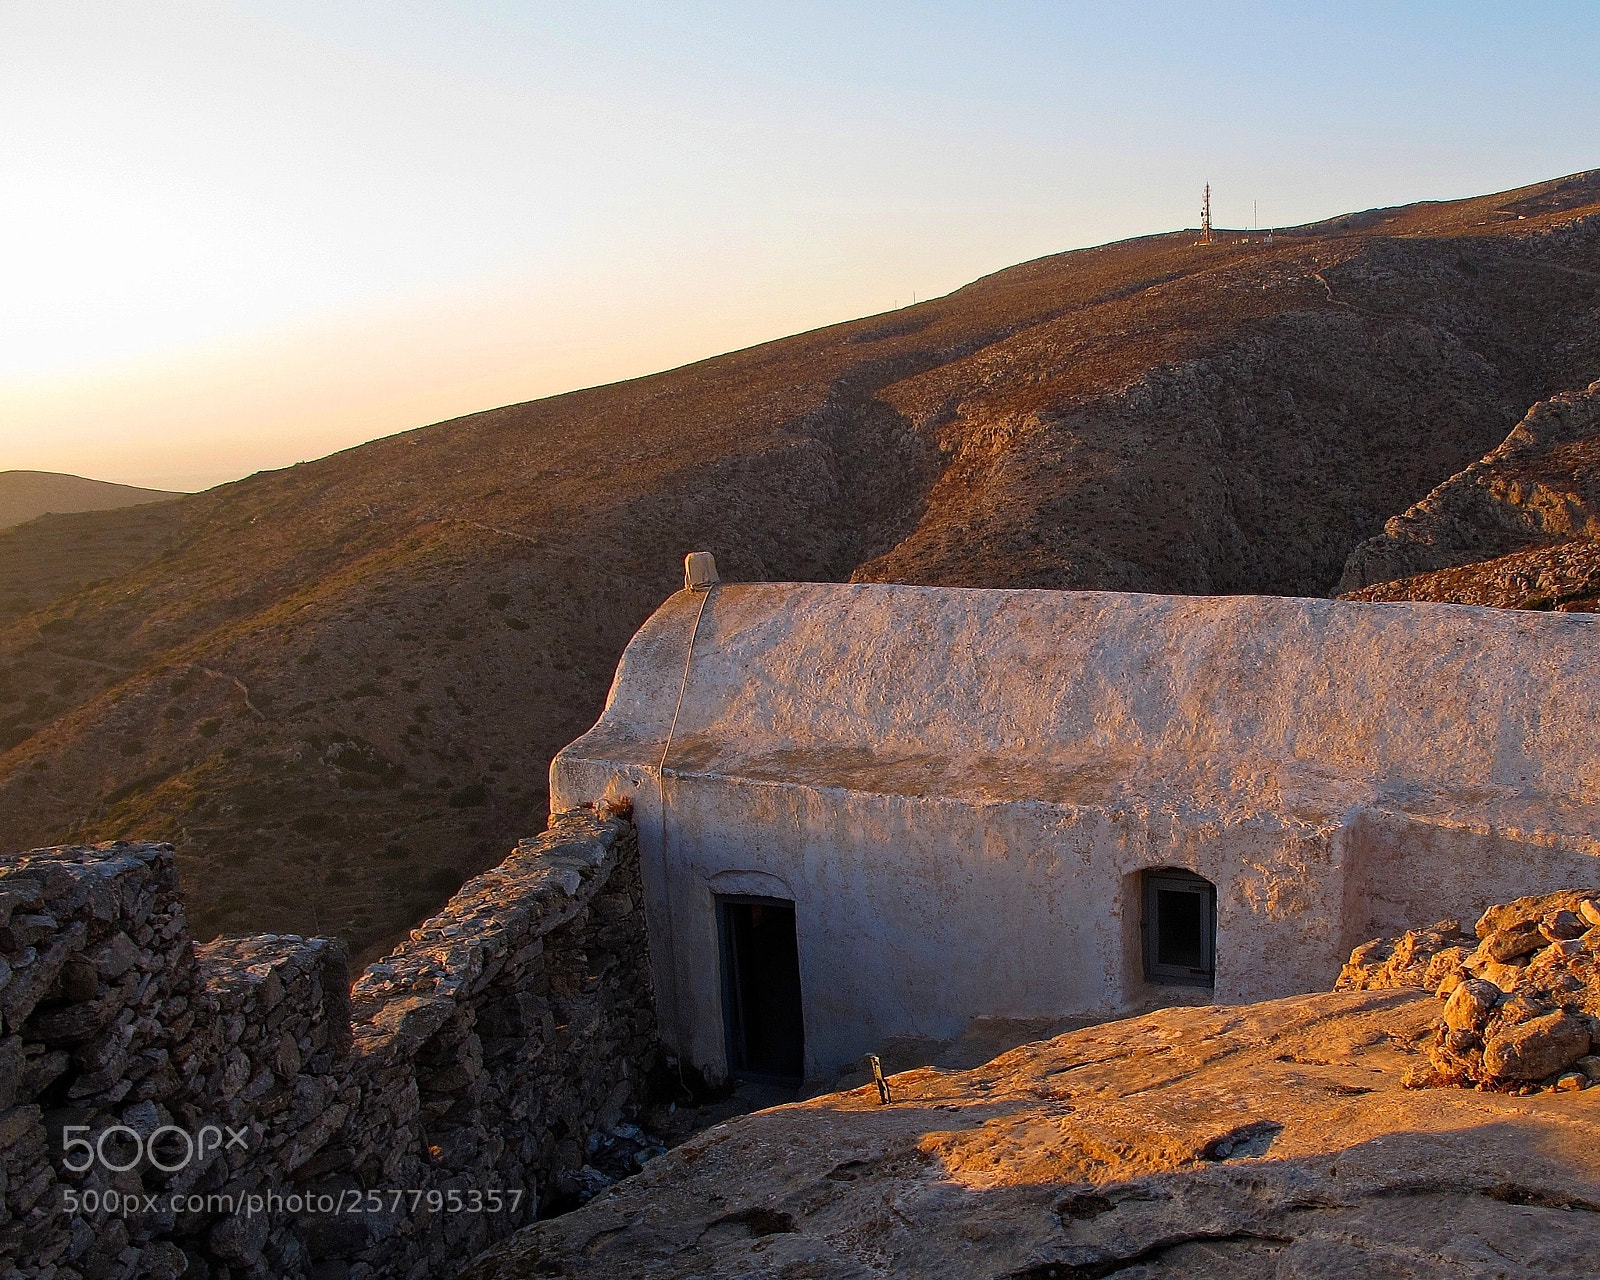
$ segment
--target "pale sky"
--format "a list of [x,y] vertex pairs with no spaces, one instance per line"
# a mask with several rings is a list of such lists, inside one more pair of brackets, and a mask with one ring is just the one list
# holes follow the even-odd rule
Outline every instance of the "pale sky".
[[1201,185],[1212,182],[1218,225],[1286,225],[1371,206],[1481,194],[1600,166],[1600,2],[1412,4],[1076,3],[544,3],[477,0],[0,0],[0,469],[56,470],[140,485],[192,490],[459,414],[649,372],[946,292],[990,271],[1051,252],[1196,224]]

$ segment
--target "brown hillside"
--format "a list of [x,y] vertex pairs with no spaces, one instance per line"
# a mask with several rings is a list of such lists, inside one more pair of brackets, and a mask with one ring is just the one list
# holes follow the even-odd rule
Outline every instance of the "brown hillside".
[[1435,488],[1426,497],[1386,523],[1383,534],[1360,543],[1348,560],[1338,589],[1347,592],[1429,571],[1459,566],[1577,539],[1600,539],[1600,381],[1586,390],[1564,393],[1534,406],[1502,444]]
[[0,628],[86,584],[117,576],[161,554],[178,538],[188,512],[182,503],[162,502],[109,510],[58,515],[48,514],[0,531]]
[[153,490],[99,481],[59,473],[14,470],[0,472],[0,531],[45,514],[105,510],[161,501],[184,496],[174,492]]
[[1384,534],[1358,544],[1347,562],[1340,588],[1347,598],[1371,601],[1415,600],[1575,612],[1600,612],[1600,381],[1583,391],[1564,393],[1534,406],[1502,445],[1431,491],[1424,499],[1386,523]]
[[[30,567],[29,611],[0,630],[0,846],[15,847],[122,836],[178,840],[198,929],[342,932],[361,947],[393,934],[539,821],[548,756],[594,720],[623,643],[677,580],[683,550],[714,550],[725,577],[1322,594],[1357,543],[1504,437],[1530,403],[1600,377],[1600,174],[1493,197],[1375,212],[1259,240],[1200,247],[1184,232],[1047,258],[992,275],[944,298],[636,380],[461,418],[193,496],[109,580],[78,586]],[[128,532],[109,515],[6,547],[9,561],[41,566],[87,528],[109,544]]]
[[1600,612],[1600,540],[1583,539],[1536,547],[1487,560],[1427,572],[1377,584],[1346,593],[1342,598],[1369,601],[1395,601],[1414,600],[1498,607],[1572,612]]

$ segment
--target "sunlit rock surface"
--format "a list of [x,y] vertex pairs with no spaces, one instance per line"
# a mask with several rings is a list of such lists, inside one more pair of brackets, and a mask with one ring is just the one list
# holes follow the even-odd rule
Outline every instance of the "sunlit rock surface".
[[474,1263],[466,1280],[508,1280],[530,1276],[676,1278],[900,1276],[1037,1280],[1116,1276],[1132,1280],[1186,1277],[1591,1277],[1600,1269],[1600,1089],[1522,1097],[1457,1089],[1404,1089],[1401,1078],[1424,1057],[1438,1000],[1417,990],[1317,994],[1243,1008],[1172,1009],[1027,1045],[970,1072],[919,1070],[891,1078],[894,1102],[882,1106],[871,1086],[742,1117],[709,1130],[579,1211],[529,1228]]

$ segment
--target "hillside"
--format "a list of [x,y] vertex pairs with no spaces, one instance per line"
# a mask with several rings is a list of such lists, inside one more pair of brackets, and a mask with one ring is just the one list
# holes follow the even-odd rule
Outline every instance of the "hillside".
[[[1532,403],[1600,378],[1600,173],[1507,194],[1359,214],[1263,239],[1232,233],[1207,248],[1186,231],[1053,256],[997,273],[942,298],[643,378],[460,418],[152,508],[41,521],[0,536],[6,568],[32,583],[0,622],[0,842],[6,849],[120,836],[177,840],[199,936],[218,929],[341,933],[362,948],[395,934],[541,820],[549,755],[593,722],[626,638],[677,583],[684,550],[714,550],[726,579],[873,580],[970,585],[1325,594],[1357,544],[1503,439]],[[82,583],[48,569],[92,552],[106,556],[104,580]]]
[[1547,547],[1541,546],[1486,560],[1426,572],[1348,592],[1342,598],[1371,601],[1422,601],[1569,612],[1600,612],[1600,540],[1571,540]]
[[0,532],[0,628],[84,585],[116,577],[159,555],[170,546],[185,522],[186,507],[180,502],[161,502],[102,511],[43,515]]
[[0,471],[0,628],[78,587],[115,577],[163,551],[184,519],[183,507],[171,501],[187,495],[100,482],[57,473]]
[[1351,598],[1371,600],[1420,599],[1524,608],[1593,611],[1600,603],[1600,451],[1600,381],[1583,391],[1564,393],[1534,406],[1503,443],[1385,525],[1385,533],[1359,544],[1348,561],[1338,588]]
[[0,472],[0,531],[45,514],[107,510],[166,500],[183,496],[179,493],[147,489],[99,481],[59,473],[14,470]]

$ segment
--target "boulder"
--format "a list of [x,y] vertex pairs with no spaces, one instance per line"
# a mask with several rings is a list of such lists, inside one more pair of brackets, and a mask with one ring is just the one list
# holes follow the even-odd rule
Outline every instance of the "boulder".
[[1486,1041],[1483,1053],[1483,1069],[1489,1076],[1534,1082],[1564,1070],[1589,1052],[1591,1040],[1588,1024],[1562,1009],[1499,1028]]
[[1600,901],[1600,893],[1593,889],[1569,889],[1548,894],[1518,898],[1510,903],[1494,905],[1488,908],[1476,923],[1475,932],[1480,940],[1499,930],[1523,923],[1535,924],[1549,913],[1563,909],[1580,911],[1583,901]]
[[1547,913],[1541,919],[1538,926],[1539,931],[1545,939],[1552,942],[1579,938],[1590,926],[1578,913],[1567,909],[1561,909]]
[[1488,960],[1503,963],[1528,955],[1544,945],[1547,940],[1541,932],[1539,920],[1525,920],[1497,930],[1482,939],[1476,954]]

